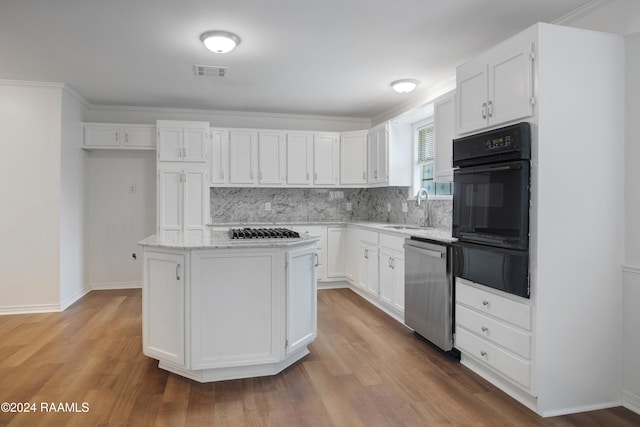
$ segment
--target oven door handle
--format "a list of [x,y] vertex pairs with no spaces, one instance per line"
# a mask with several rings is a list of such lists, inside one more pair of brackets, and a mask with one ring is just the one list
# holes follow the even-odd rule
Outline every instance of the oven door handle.
[[515,164],[513,165],[497,166],[493,167],[489,166],[490,167],[474,167],[459,169],[454,172],[459,175],[462,174],[467,174],[488,172],[492,172],[506,170],[517,170],[522,169],[522,164]]

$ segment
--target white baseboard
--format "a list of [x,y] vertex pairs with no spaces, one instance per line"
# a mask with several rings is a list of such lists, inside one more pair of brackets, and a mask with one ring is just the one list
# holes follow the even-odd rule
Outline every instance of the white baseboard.
[[635,395],[627,391],[622,390],[622,402],[623,406],[632,411],[640,414],[640,396]]
[[112,282],[110,283],[99,283],[91,284],[91,290],[107,290],[128,289],[137,289],[142,288],[142,282]]
[[42,313],[61,312],[62,310],[59,304],[35,304],[31,305],[26,305],[4,306],[5,307],[0,306],[0,315],[30,314],[38,313]]
[[333,289],[348,288],[350,284],[346,281],[318,281],[317,284],[317,288],[320,289]]
[[81,298],[87,294],[92,290],[90,287],[86,287],[82,289],[81,289],[67,298],[63,301],[61,301],[60,306],[60,310],[58,311],[63,311],[65,310],[74,303]]

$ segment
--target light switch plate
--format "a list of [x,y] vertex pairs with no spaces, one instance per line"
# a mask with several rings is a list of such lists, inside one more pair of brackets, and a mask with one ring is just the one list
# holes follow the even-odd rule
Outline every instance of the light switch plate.
[[351,211],[352,209],[352,204],[351,202],[347,202],[346,205],[346,209],[347,211]]
[[403,202],[402,205],[402,211],[403,213],[407,213],[408,211],[408,204],[405,202]]
[[271,203],[269,202],[265,202],[265,211],[271,211]]
[[391,203],[387,203],[387,212],[391,212]]

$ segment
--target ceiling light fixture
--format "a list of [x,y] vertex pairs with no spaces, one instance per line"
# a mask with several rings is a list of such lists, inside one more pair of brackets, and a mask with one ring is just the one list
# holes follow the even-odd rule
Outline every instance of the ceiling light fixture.
[[414,90],[417,86],[419,82],[417,80],[409,79],[401,79],[403,80],[398,80],[391,83],[391,86],[395,92],[403,94],[408,93]]
[[202,34],[200,38],[204,45],[210,50],[215,53],[227,53],[234,49],[241,41],[239,37],[232,33],[224,31],[210,31]]

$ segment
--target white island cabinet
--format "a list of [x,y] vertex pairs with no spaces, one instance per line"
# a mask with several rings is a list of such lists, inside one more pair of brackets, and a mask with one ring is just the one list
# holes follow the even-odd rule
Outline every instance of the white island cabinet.
[[143,354],[158,360],[160,368],[197,381],[205,382],[263,376],[276,374],[308,354],[308,345],[315,339],[317,332],[316,238],[309,236],[293,239],[272,239],[253,241],[234,241],[229,239],[226,232],[210,232],[204,238],[189,241],[178,238],[168,240],[153,235],[140,243],[144,248],[143,319]]

